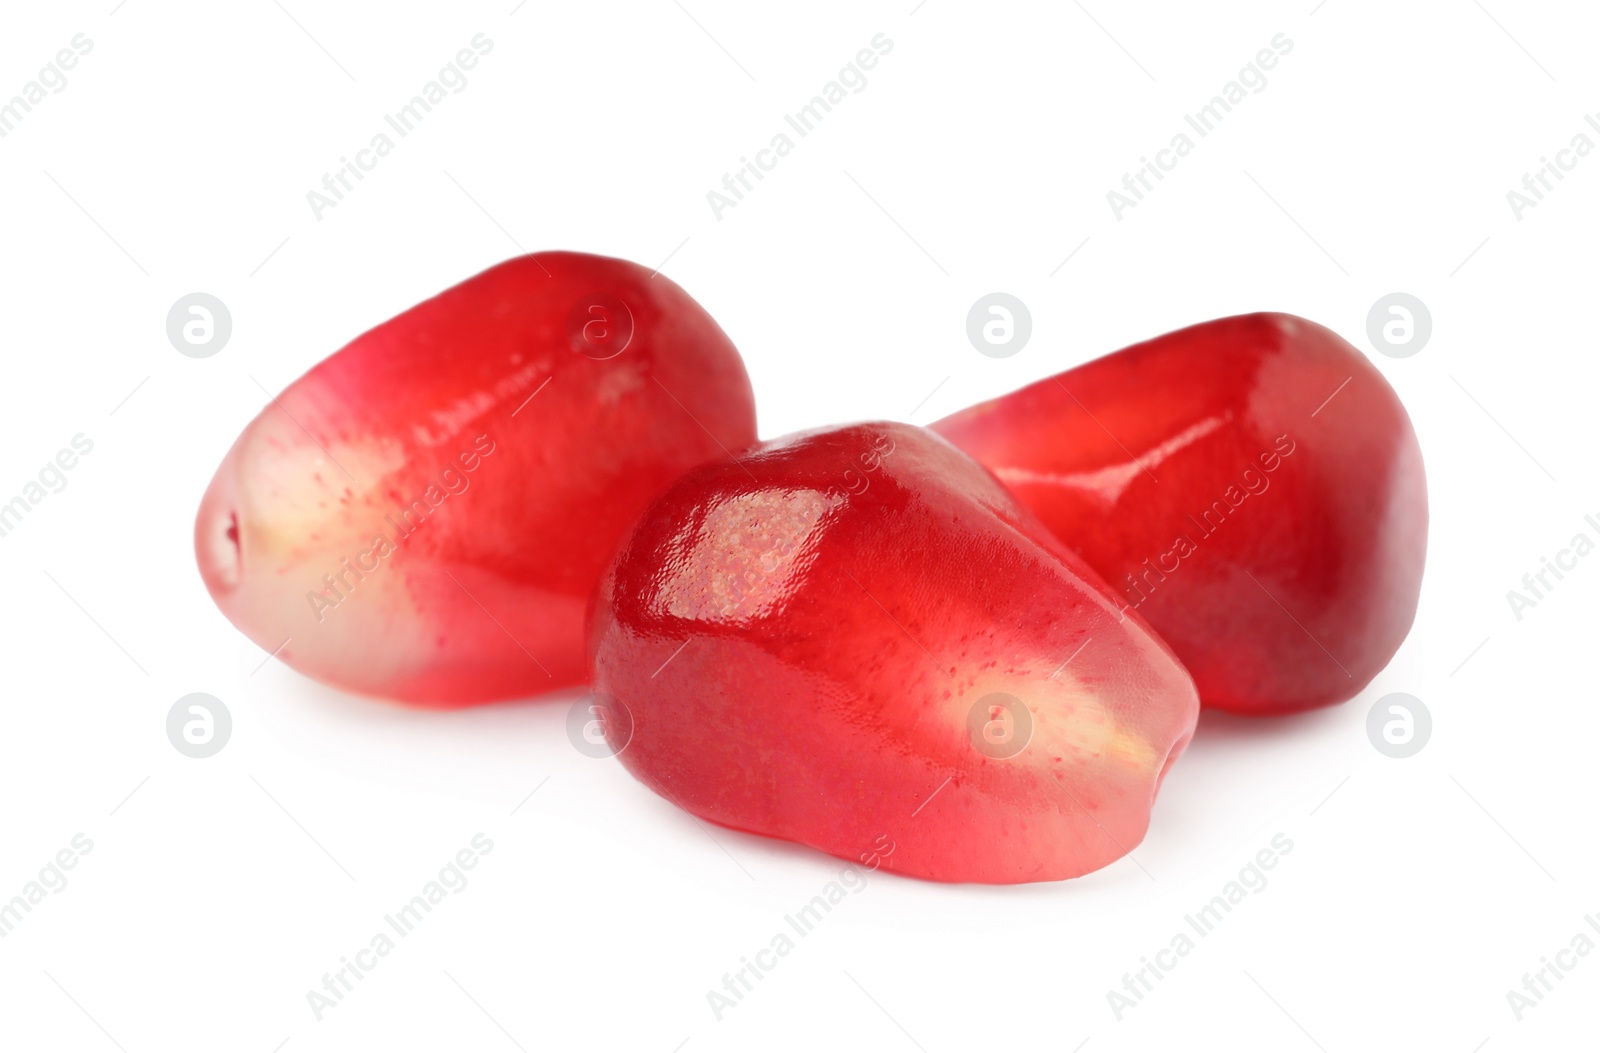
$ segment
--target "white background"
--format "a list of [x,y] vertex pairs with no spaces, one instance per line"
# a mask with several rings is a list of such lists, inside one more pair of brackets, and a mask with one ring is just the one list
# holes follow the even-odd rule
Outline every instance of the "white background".
[[[356,3],[104,1],[7,6],[0,42],[0,97],[10,97],[79,32],[94,49],[0,144],[1,498],[10,499],[79,431],[95,448],[0,546],[4,675],[0,899],[14,895],[80,831],[95,847],[0,944],[0,1047],[97,1051],[442,1049],[799,1050],[1547,1050],[1595,1047],[1600,953],[1587,958],[1518,1023],[1505,996],[1600,913],[1595,835],[1597,557],[1516,620],[1505,595],[1600,512],[1593,476],[1595,243],[1600,159],[1589,157],[1519,221],[1505,196],[1600,111],[1593,50],[1600,19],[1577,3],[1452,0],[1193,4],[874,2],[772,5],[656,0],[621,5]],[[764,435],[867,417],[924,422],[1160,332],[1243,310],[1284,309],[1333,326],[1369,353],[1411,410],[1427,463],[1433,529],[1418,623],[1392,665],[1357,700],[1293,719],[1250,722],[1208,715],[1165,787],[1138,857],[1071,883],[954,888],[877,874],[718,1022],[705,999],[837,873],[838,860],[698,823],[565,736],[570,695],[441,715],[347,697],[307,681],[249,644],[213,607],[193,566],[191,518],[217,461],[266,398],[367,327],[517,252],[557,247],[617,255],[664,269],[712,312],[747,356]],[[454,894],[319,1023],[305,998],[480,830],[495,847]],[[305,196],[479,32],[494,50],[342,203],[316,220]],[[1105,196],[1280,32],[1294,49],[1143,203],[1116,220]],[[1252,895],[1119,1023],[1106,998],[1279,832],[1295,847]],[[705,197],[880,32],[894,50],[743,202],[716,219]],[[172,702],[195,690],[221,697],[234,715],[232,741],[207,761],[180,756],[163,730]],[[1418,295],[1433,313],[1432,340],[1411,359],[1377,356],[1364,336],[1368,308],[1394,290]],[[1413,759],[1389,760],[1366,739],[1367,710],[1393,690],[1420,696],[1435,717],[1432,741]],[[979,356],[964,335],[968,307],[998,289],[1031,306],[1032,342],[1005,361]],[[200,290],[231,308],[233,339],[212,359],[180,357],[164,333],[169,306]]]

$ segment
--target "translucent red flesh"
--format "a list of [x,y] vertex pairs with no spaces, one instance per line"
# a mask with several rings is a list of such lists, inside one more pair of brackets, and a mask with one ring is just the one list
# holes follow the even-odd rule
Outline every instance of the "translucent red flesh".
[[1331,331],[1293,315],[1259,314],[1207,322],[1124,350],[940,421],[932,427],[981,462],[1156,629],[1190,669],[1205,704],[1248,714],[1284,714],[1353,697],[1388,663],[1409,630],[1416,608],[1426,550],[1427,504],[1421,455],[1409,418],[1390,386],[1363,355]]
[[1142,839],[1161,774],[1192,733],[1198,705],[1190,677],[1137,615],[1124,615],[1113,593],[976,464],[929,431],[899,424],[874,424],[805,434],[757,446],[733,464],[708,465],[685,476],[651,507],[621,551],[597,598],[592,635],[597,696],[619,716],[606,724],[624,764],[651,787],[697,815],[741,829],[799,841],[853,861],[875,853],[884,868],[944,881],[1018,882],[1073,877],[1118,859]]
[[621,260],[559,252],[522,257],[490,269],[361,336],[283,391],[239,437],[205,495],[196,524],[196,551],[204,580],[222,611],[259,645],[310,676],[347,690],[430,705],[456,705],[531,694],[588,681],[582,626],[593,589],[618,541],[644,505],[683,471],[755,441],[753,399],[741,360],[716,323],[671,280]]

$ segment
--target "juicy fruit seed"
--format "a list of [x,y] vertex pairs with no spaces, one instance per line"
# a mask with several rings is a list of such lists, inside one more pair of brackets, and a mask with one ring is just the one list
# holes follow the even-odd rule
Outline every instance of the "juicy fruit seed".
[[247,427],[226,456],[201,503],[194,539],[202,577],[222,612],[255,642],[301,672],[342,689],[421,704],[450,706],[532,694],[588,681],[583,626],[589,599],[616,545],[639,511],[683,471],[751,443],[755,437],[753,400],[742,362],[720,327],[681,289],[664,277],[625,261],[554,251],[522,257],[494,267],[362,335],[289,386]]
[[1162,636],[1191,671],[1206,705],[1252,715],[1285,713],[1343,701],[1359,693],[1390,660],[1410,629],[1417,605],[1426,549],[1427,499],[1420,449],[1407,414],[1387,382],[1362,354],[1327,328],[1290,315],[1255,314],[1204,323],[1131,347],[939,421],[931,427],[988,467],[1061,540],[1095,569]]
[[596,597],[591,634],[596,693],[620,719],[604,723],[622,762],[652,789],[697,815],[738,829],[793,840],[854,861],[880,855],[882,868],[934,880],[1009,883],[1074,877],[1113,862],[1141,842],[1159,780],[1192,735],[1199,704],[1188,674],[1154,633],[975,462],[926,429],[884,422],[805,433],[755,446],[732,463],[710,463],[685,475],[651,505],[621,548]]

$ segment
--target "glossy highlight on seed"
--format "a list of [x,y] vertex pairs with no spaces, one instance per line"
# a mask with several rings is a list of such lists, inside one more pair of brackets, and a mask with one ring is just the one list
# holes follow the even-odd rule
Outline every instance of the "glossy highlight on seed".
[[1157,787],[1193,732],[1199,703],[1189,674],[1137,614],[1127,615],[1110,587],[1059,542],[980,466],[931,431],[903,424],[876,423],[802,433],[754,446],[732,463],[712,462],[681,477],[640,519],[599,588],[591,633],[598,710],[623,717],[601,722],[622,763],[651,788],[702,818],[862,861],[885,836],[896,848],[880,860],[884,870],[941,881],[1007,883],[1061,879],[1087,873],[1122,857],[1143,839]]

